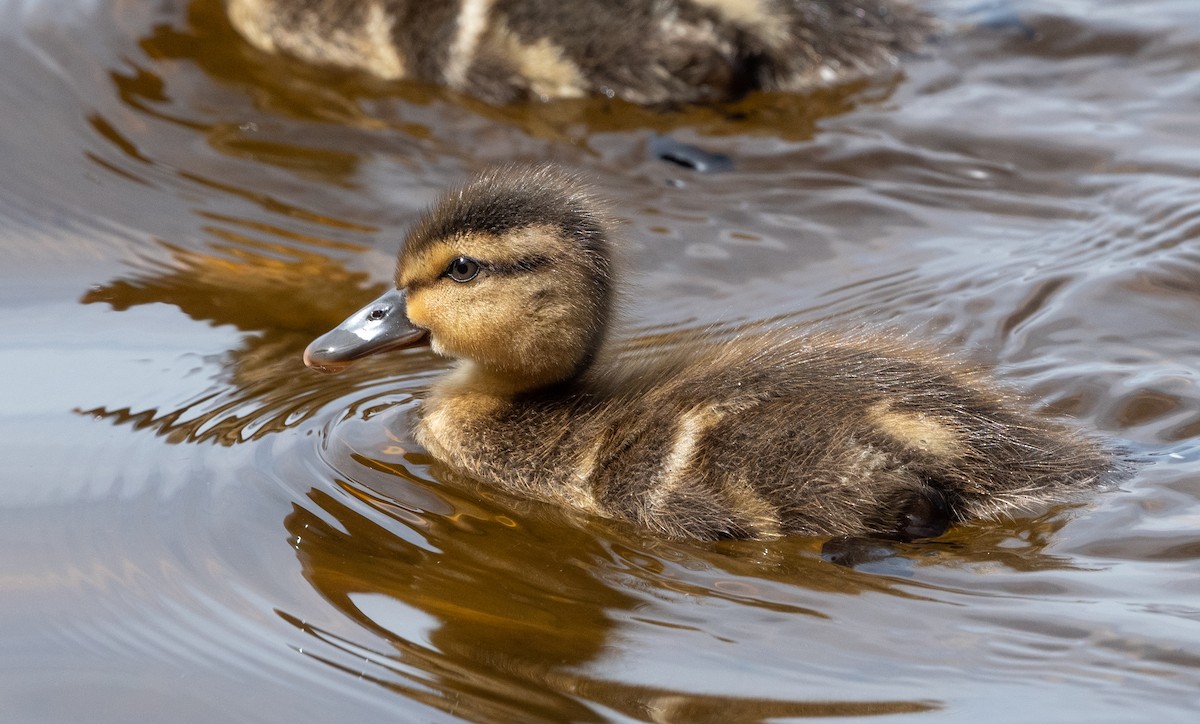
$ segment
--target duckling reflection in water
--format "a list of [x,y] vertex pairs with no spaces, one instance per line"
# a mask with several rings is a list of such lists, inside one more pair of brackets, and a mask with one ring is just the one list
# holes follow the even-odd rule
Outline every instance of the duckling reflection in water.
[[501,0],[424,1],[420,0],[226,0],[229,19],[238,32],[259,50],[289,55],[311,63],[364,71],[387,80],[410,79],[439,84],[499,104],[526,98],[567,98],[601,94],[643,104],[722,101],[755,90],[798,91],[871,73],[894,63],[898,54],[915,49],[933,29],[932,19],[900,0]]
[[515,494],[568,505],[593,514],[628,521],[673,538],[769,538],[787,534],[876,536],[906,539],[939,535],[954,521],[997,518],[1080,497],[1110,470],[1110,459],[1099,446],[1021,409],[978,373],[941,355],[862,333],[840,336],[824,330],[792,337],[777,332],[703,344],[652,359],[626,360],[603,349],[614,306],[611,224],[598,202],[578,180],[548,167],[494,170],[445,195],[410,232],[399,254],[394,288],[312,343],[304,353],[308,366],[332,371],[368,354],[428,341],[434,352],[457,360],[455,369],[434,384],[418,410],[415,439],[454,471]]

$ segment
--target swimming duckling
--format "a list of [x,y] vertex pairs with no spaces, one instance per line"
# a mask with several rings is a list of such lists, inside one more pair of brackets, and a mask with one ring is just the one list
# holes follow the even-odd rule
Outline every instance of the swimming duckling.
[[394,288],[309,346],[303,359],[312,368],[335,369],[368,354],[427,341],[436,353],[458,360],[454,370],[434,384],[418,409],[415,439],[440,461],[465,475],[515,494],[566,504],[594,514],[632,522],[673,538],[773,537],[786,534],[879,536],[906,539],[939,535],[952,521],[1002,517],[1050,502],[1076,499],[1104,475],[1111,463],[1099,446],[1020,409],[979,374],[942,356],[862,334],[841,337],[824,331],[791,337],[775,333],[695,346],[684,352],[635,361],[601,354],[614,306],[611,223],[589,191],[574,178],[542,166],[492,171],[445,195],[408,235],[399,254]]
[[603,94],[641,104],[726,101],[754,89],[796,91],[867,74],[895,62],[897,54],[915,49],[934,28],[931,18],[900,0],[486,0],[437,3],[417,0],[225,0],[232,26],[251,44],[263,51],[280,53],[313,63],[367,72],[386,80],[411,79],[440,84],[497,104],[524,98],[551,99]]

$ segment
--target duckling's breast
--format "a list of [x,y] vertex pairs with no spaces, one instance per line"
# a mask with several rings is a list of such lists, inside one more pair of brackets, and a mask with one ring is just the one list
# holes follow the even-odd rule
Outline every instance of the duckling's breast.
[[479,391],[457,390],[450,386],[434,389],[418,410],[415,438],[434,456],[458,471],[476,479],[502,488],[513,494],[564,504],[594,514],[609,516],[608,512],[598,501],[594,492],[596,474],[604,465],[604,453],[609,439],[588,415],[587,406],[580,398],[541,399],[537,403]]

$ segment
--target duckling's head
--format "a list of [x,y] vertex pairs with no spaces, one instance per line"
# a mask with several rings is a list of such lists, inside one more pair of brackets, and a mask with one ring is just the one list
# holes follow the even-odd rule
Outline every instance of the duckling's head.
[[407,236],[399,253],[394,288],[309,345],[303,358],[308,366],[326,370],[338,369],[363,356],[428,340],[436,353],[461,360],[511,390],[536,389],[571,379],[589,367],[609,323],[612,301],[609,222],[604,211],[579,179],[550,167],[507,167],[486,173],[443,196]]

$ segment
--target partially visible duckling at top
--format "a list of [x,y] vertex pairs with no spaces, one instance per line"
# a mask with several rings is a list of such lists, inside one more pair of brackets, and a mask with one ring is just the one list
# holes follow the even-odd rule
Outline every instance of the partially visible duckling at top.
[[264,51],[282,53],[311,63],[364,71],[386,80],[410,79],[440,84],[497,104],[525,98],[544,99],[605,95],[647,105],[680,102],[716,102],[736,98],[753,89],[799,91],[868,74],[895,63],[898,54],[916,49],[935,26],[931,18],[902,0],[531,0],[458,0],[450,3],[415,0],[226,0],[230,22],[249,43]]
[[1083,496],[1110,472],[1111,460],[1101,447],[1060,425],[1028,413],[979,373],[938,353],[865,334],[763,332],[730,341],[713,340],[657,357],[639,358],[603,353],[614,305],[611,225],[601,206],[578,180],[553,169],[513,167],[484,174],[444,196],[410,232],[400,251],[394,288],[309,346],[303,359],[310,367],[331,370],[369,354],[428,341],[436,353],[457,360],[455,369],[435,383],[418,409],[415,440],[453,470],[503,490],[634,523],[671,538],[770,538],[786,534],[875,536],[902,539],[936,536],[956,521],[1007,517]]

